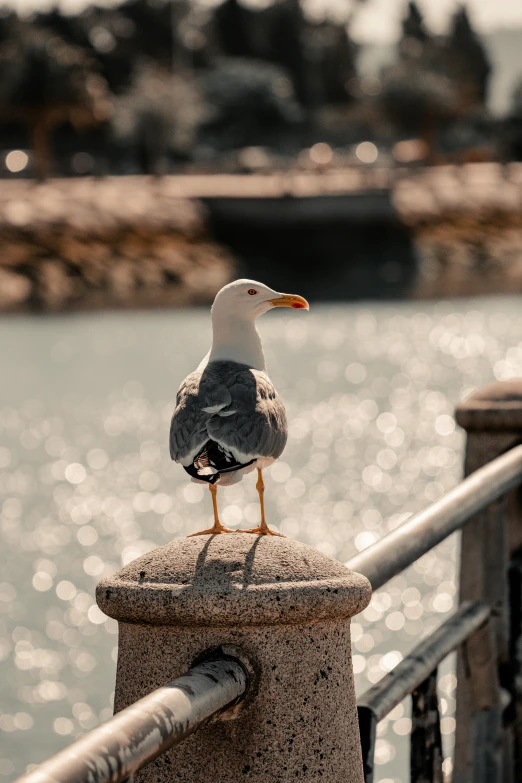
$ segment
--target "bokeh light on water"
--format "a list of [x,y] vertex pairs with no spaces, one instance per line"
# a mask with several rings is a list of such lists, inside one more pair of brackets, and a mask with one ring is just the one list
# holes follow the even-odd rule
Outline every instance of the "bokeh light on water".
[[[211,503],[203,487],[191,483],[168,456],[168,427],[177,385],[207,351],[210,335],[207,311],[1,320],[0,489],[2,560],[0,575],[0,657],[3,669],[0,772],[8,780],[110,716],[117,646],[116,623],[104,616],[93,603],[96,581],[154,547],[211,523]],[[270,373],[285,401],[290,421],[290,439],[282,460],[268,471],[266,499],[270,524],[344,562],[460,481],[463,437],[452,421],[453,406],[477,386],[522,374],[522,314],[518,299],[425,304],[412,303],[364,306],[314,306],[310,314],[269,313],[260,323]],[[369,607],[353,621],[353,651],[358,693],[379,680],[456,607],[456,537],[452,537],[375,595]],[[409,703],[404,702],[379,725],[376,753],[377,781],[398,781],[405,767],[410,725]],[[247,477],[242,483],[219,494],[223,521],[230,527],[249,527],[260,519],[253,477]],[[455,678],[450,660],[441,669],[440,689],[443,737],[449,754],[454,726]]]

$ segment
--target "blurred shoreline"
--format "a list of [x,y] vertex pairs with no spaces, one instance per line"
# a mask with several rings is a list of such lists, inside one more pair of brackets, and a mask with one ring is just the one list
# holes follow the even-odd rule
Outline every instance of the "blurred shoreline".
[[230,255],[208,237],[202,207],[197,201],[173,196],[167,182],[147,177],[50,180],[42,184],[31,181],[5,182],[0,194],[0,239],[2,247],[0,262],[0,312],[48,312],[132,308],[173,307],[205,302],[233,276],[234,263]]
[[239,275],[275,278],[281,288],[298,273],[305,294],[329,300],[431,298],[522,292],[522,164],[480,164],[409,169],[326,169],[314,172],[292,171],[242,175],[186,175],[161,177],[120,177],[63,179],[37,183],[30,180],[4,181],[0,197],[0,312],[35,312],[183,306],[211,301],[215,290]]

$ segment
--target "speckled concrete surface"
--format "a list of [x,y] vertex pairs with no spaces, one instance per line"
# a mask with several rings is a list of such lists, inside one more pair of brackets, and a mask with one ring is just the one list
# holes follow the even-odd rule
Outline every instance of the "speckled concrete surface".
[[289,539],[244,535],[220,535],[189,538],[170,543],[138,558],[122,569],[113,577],[103,580],[97,587],[97,602],[106,614],[119,620],[142,621],[153,624],[210,625],[293,623],[302,621],[353,616],[366,607],[368,586],[366,580],[325,555],[301,543]]
[[371,593],[368,581],[308,546],[287,539],[254,537],[240,534],[187,539],[171,543],[137,559],[112,578],[101,581],[98,592],[99,607],[121,621],[115,708],[120,710],[158,686],[182,674],[201,654],[225,644],[236,645],[248,655],[256,672],[256,683],[234,720],[217,719],[178,746],[149,764],[137,776],[138,783],[196,782],[215,781],[233,783],[247,779],[265,783],[320,779],[326,783],[362,783],[362,773],[350,647],[350,617],[366,607]]

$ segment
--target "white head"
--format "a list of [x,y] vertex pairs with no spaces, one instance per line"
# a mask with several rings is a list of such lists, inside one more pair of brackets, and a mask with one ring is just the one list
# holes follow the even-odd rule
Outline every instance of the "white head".
[[231,360],[246,364],[254,369],[265,370],[265,361],[260,337],[255,326],[256,319],[266,311],[275,307],[292,307],[298,309],[309,309],[307,301],[299,296],[280,293],[256,281],[241,279],[229,284],[219,291],[212,306],[213,342],[208,360]]
[[262,314],[275,307],[291,307],[297,309],[309,309],[308,302],[301,296],[280,293],[257,281],[245,279],[239,279],[222,288],[216,295],[212,308],[213,317],[224,318],[231,316],[240,320],[253,322]]

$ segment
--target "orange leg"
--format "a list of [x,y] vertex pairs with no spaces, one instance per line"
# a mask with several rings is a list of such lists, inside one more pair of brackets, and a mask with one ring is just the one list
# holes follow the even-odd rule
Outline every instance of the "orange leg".
[[227,529],[221,525],[218,514],[217,497],[217,486],[213,484],[209,484],[209,489],[212,495],[212,499],[214,516],[214,525],[212,528],[190,535],[189,537],[200,535],[211,535],[223,533],[232,533],[237,531]]
[[266,522],[264,504],[264,483],[262,475],[262,471],[258,468],[258,479],[256,486],[259,496],[261,511],[261,522],[260,526],[254,529],[239,531],[242,532],[263,535],[269,535],[273,536],[284,537],[283,535],[274,531],[270,530]]

